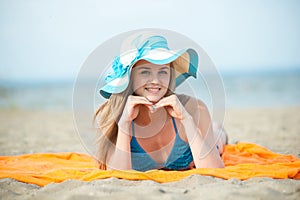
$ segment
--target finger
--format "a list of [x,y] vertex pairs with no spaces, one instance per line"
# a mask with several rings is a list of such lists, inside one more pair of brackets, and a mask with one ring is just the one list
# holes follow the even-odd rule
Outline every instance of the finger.
[[168,99],[163,99],[161,100],[157,103],[154,105],[158,108],[159,107],[171,106],[172,108],[174,106],[173,101],[174,100]]
[[165,97],[160,100],[156,105],[161,105],[159,106],[164,105],[172,105],[176,104],[177,100],[178,100],[176,95],[172,95]]
[[172,115],[174,117],[180,117],[182,113],[183,108],[181,104],[178,100],[176,96],[171,95],[169,98],[166,97],[156,104],[154,104],[158,107],[165,107],[168,111],[168,113]]
[[131,96],[130,99],[131,102],[135,104],[139,104],[152,105],[153,103],[148,100],[144,97],[138,96]]
[[153,113],[157,111],[159,107],[155,105],[150,105],[148,106],[151,113]]

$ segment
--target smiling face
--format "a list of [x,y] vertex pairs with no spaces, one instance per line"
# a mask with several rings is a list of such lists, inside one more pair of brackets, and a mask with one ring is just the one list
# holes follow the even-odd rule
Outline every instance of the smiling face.
[[144,60],[141,60],[136,63],[132,70],[133,88],[134,93],[137,95],[146,97],[148,100],[154,103],[158,102],[160,99],[164,97],[168,90],[171,74],[170,64],[160,65],[155,64],[148,62]]

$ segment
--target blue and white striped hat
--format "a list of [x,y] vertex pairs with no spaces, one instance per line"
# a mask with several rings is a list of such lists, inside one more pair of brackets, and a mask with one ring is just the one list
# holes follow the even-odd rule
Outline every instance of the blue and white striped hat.
[[100,93],[103,97],[108,98],[110,97],[112,93],[120,93],[124,91],[128,86],[130,78],[131,70],[135,63],[141,60],[145,60],[154,64],[162,65],[167,64],[172,62],[175,72],[176,82],[176,86],[180,85],[184,80],[191,76],[196,77],[197,70],[198,66],[198,54],[194,49],[188,48],[189,49],[170,50],[168,46],[167,41],[163,36],[143,34],[140,35],[133,37],[128,38],[123,44],[121,48],[121,54],[115,58],[112,64],[112,72],[107,75],[105,79],[106,83],[100,90]]

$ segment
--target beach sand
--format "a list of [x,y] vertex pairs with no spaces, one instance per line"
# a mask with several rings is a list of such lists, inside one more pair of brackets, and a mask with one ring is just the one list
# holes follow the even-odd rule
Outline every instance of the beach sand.
[[[72,180],[68,180],[61,183],[56,183],[50,184],[44,187],[24,183],[9,179],[0,179],[0,195],[1,199],[64,199],[68,200],[85,199],[97,199],[101,198],[114,199],[233,199],[300,199],[300,181],[288,179],[281,180],[268,178],[254,178],[243,181],[235,179],[225,180],[207,176],[193,175],[177,182],[161,184],[151,181],[130,181],[111,178],[89,182],[84,182]],[[73,116],[71,112],[47,111],[32,111],[16,109],[6,110],[1,109],[0,112],[0,149],[1,155],[15,155],[31,153],[52,152],[79,152],[86,153],[76,132],[74,125]],[[264,108],[230,109],[226,112],[225,121],[225,127],[229,136],[229,143],[233,143],[239,141],[256,143],[266,147],[275,152],[287,154],[292,154],[299,157],[300,151],[299,139],[300,133],[300,107],[291,107],[287,108]]]

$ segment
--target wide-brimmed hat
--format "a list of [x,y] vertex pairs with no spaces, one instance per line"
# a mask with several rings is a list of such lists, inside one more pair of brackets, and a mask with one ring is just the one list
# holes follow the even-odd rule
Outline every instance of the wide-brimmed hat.
[[198,65],[198,56],[197,52],[193,49],[189,48],[186,49],[172,50],[169,49],[166,38],[158,35],[153,35],[141,34],[134,37],[128,38],[123,44],[121,48],[121,53],[114,60],[112,64],[112,72],[107,75],[105,79],[106,83],[100,90],[100,93],[103,97],[108,98],[110,97],[112,93],[120,93],[124,91],[128,86],[130,78],[131,70],[135,63],[141,60],[145,60],[154,64],[162,65],[166,64],[171,63],[175,71],[176,82],[176,86],[180,85],[186,79],[191,76],[196,77]]

